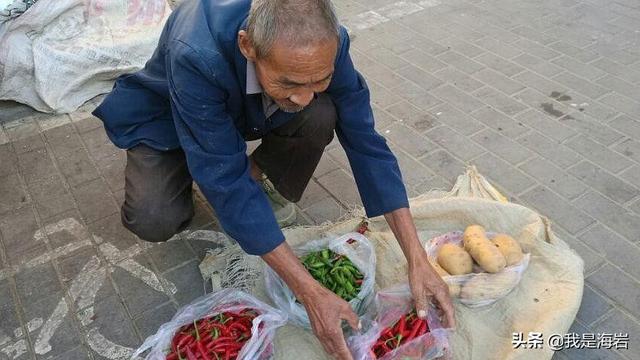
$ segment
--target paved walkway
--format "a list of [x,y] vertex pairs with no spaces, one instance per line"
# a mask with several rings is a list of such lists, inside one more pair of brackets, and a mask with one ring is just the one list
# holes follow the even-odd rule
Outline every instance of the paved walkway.
[[[584,258],[586,283],[583,304],[572,330],[579,333],[630,333],[630,349],[616,352],[601,350],[563,351],[557,359],[640,359],[640,3],[635,0],[463,0],[445,1],[335,0],[341,16],[356,35],[351,54],[370,84],[378,129],[387,138],[398,156],[411,195],[433,188],[448,188],[466,164],[475,164],[513,201],[531,206],[553,219],[555,230]],[[202,293],[203,285],[197,267],[204,248],[215,244],[197,239],[182,239],[151,247],[125,231],[119,223],[118,205],[122,201],[124,154],[109,143],[99,121],[88,114],[96,102],[90,102],[77,112],[58,116],[37,115],[13,104],[0,103],[0,339],[0,359],[84,359],[123,358],[181,306]],[[299,223],[316,223],[336,219],[359,201],[343,151],[332,143],[300,205]],[[193,228],[211,228],[215,219],[200,199]]]

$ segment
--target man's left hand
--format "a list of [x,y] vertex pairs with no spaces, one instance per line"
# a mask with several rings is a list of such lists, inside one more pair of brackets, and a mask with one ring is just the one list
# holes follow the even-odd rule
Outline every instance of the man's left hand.
[[423,260],[415,262],[410,262],[408,272],[409,283],[415,303],[417,313],[420,318],[425,318],[427,313],[428,305],[430,300],[435,300],[435,304],[444,312],[445,327],[455,327],[455,323],[454,310],[447,285],[428,262],[425,252]]

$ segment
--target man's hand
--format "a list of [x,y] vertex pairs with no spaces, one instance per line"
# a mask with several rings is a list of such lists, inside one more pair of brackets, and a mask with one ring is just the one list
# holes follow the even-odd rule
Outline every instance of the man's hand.
[[444,314],[444,327],[455,327],[455,323],[454,310],[447,285],[432,267],[428,261],[426,254],[423,249],[424,258],[410,262],[408,269],[409,282],[413,297],[415,301],[416,310],[420,318],[425,318],[428,307],[429,300],[434,299]]
[[419,317],[424,318],[427,310],[429,301],[432,299],[436,300],[436,304],[444,313],[445,327],[455,327],[455,320],[453,304],[449,295],[448,287],[428,262],[428,258],[425,250],[420,243],[411,214],[408,208],[401,208],[385,214],[385,218],[393,232],[408,262],[408,274],[409,282],[416,308]]
[[359,329],[359,320],[348,303],[318,283],[306,270],[286,243],[282,243],[272,251],[262,256],[263,260],[278,274],[289,287],[300,302],[304,305],[310,320],[314,333],[318,338],[327,353],[337,359],[342,360],[353,360],[347,346],[342,332],[341,323],[345,319],[353,329]]
[[341,327],[342,320],[346,320],[351,327],[356,331],[360,326],[358,317],[347,302],[336,295],[324,287],[320,286],[304,296],[301,300],[305,307],[310,320],[314,334],[318,337],[326,352],[335,359],[344,360],[352,360],[351,354],[347,347]]

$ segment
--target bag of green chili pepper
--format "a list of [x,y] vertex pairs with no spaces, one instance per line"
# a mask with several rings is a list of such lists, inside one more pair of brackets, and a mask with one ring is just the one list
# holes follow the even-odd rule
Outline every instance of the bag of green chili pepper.
[[[349,233],[337,238],[327,238],[310,242],[302,246],[293,249],[294,253],[298,256],[305,267],[316,280],[348,302],[359,317],[366,312],[373,299],[376,263],[375,251],[366,237],[359,233]],[[311,329],[309,318],[303,305],[299,303],[292,292],[273,270],[266,265],[264,271],[266,289],[267,293],[277,307],[288,314],[290,320],[293,324]]]

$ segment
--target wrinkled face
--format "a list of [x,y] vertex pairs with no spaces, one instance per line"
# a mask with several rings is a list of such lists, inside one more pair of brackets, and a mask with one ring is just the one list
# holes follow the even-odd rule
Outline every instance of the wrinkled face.
[[245,57],[255,63],[257,77],[263,89],[276,103],[283,112],[299,112],[313,100],[314,94],[325,91],[329,85],[334,71],[334,62],[337,50],[337,41],[332,39],[297,48],[292,48],[281,42],[276,41],[268,56],[264,58],[257,58],[246,36],[243,41],[243,30],[239,34],[239,46]]

